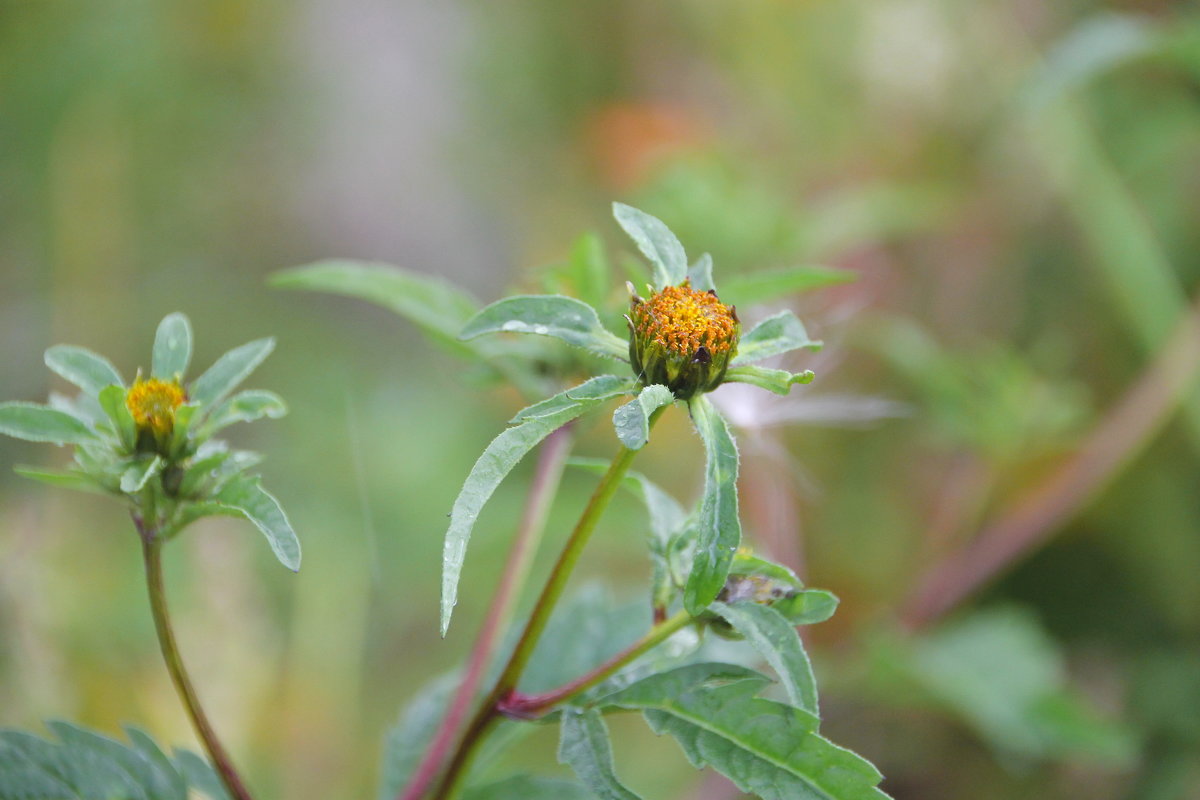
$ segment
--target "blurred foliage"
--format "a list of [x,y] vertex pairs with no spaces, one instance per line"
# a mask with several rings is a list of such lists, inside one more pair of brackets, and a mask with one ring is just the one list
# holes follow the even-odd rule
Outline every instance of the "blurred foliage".
[[[515,393],[484,394],[457,379],[461,368],[387,313],[351,301],[270,291],[261,278],[274,269],[334,255],[382,260],[449,276],[486,302],[506,283],[536,288],[544,273],[516,269],[564,261],[581,230],[601,231],[618,263],[633,254],[604,221],[614,198],[660,215],[694,252],[711,252],[723,276],[817,263],[856,271],[859,281],[804,297],[799,308],[831,359],[812,386],[794,389],[794,418],[823,392],[861,392],[908,401],[912,415],[865,431],[772,427],[759,432],[779,461],[746,452],[742,498],[764,549],[803,554],[802,574],[842,597],[841,613],[811,636],[828,736],[875,760],[895,798],[1195,798],[1200,790],[1197,672],[1200,619],[1197,399],[1086,510],[945,624],[911,637],[892,660],[957,644],[971,663],[1016,652],[963,637],[1009,615],[1042,622],[1036,645],[1076,704],[1072,726],[1096,714],[1139,746],[1103,770],[1063,748],[1025,748],[1017,760],[968,692],[939,697],[906,683],[903,706],[871,700],[870,644],[926,569],[1038,483],[1141,374],[1196,291],[1200,273],[1200,17],[1172,1],[964,4],[941,0],[654,3],[511,0],[449,4],[123,0],[117,4],[7,3],[0,14],[0,387],[5,398],[42,401],[50,389],[39,355],[54,342],[88,343],[132,375],[161,314],[179,307],[212,336],[197,361],[212,361],[222,345],[273,333],[280,346],[261,379],[292,400],[293,413],[236,443],[273,454],[262,469],[305,542],[305,570],[281,576],[243,527],[214,521],[166,564],[181,642],[216,724],[264,797],[364,797],[374,788],[380,735],[429,677],[459,662],[472,631],[439,643],[434,622],[441,532],[457,486],[478,450],[522,403]],[[133,721],[167,744],[194,745],[159,664],[142,592],[136,541],[119,511],[17,482],[10,464],[64,465],[35,447],[1,440],[0,461],[0,723],[31,730],[44,718],[69,718],[110,733]],[[643,519],[631,499],[604,521],[585,571],[614,576],[617,592],[644,597]],[[459,614],[478,620],[520,501],[524,464],[481,520]],[[654,760],[668,746],[625,729],[629,781],[677,796],[737,796]],[[684,426],[663,425],[639,470],[670,477],[676,495],[697,491],[699,451]],[[868,334],[895,318],[919,331],[930,356],[916,364],[884,356]],[[586,476],[568,473],[546,550],[590,487]],[[611,432],[583,431],[580,454],[606,455]]]

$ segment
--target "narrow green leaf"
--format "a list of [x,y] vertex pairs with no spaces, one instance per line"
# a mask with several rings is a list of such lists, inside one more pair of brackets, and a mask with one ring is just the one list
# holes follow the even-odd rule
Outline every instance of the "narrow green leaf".
[[204,373],[191,384],[188,393],[189,399],[205,408],[213,406],[227,395],[251,373],[274,349],[275,343],[274,338],[264,338],[247,343],[224,354]]
[[126,389],[119,385],[111,385],[101,390],[98,396],[99,404],[112,422],[120,441],[126,452],[132,452],[136,443],[136,424],[126,404]]
[[744,365],[728,369],[723,380],[727,382],[738,382],[750,384],[781,395],[788,395],[793,384],[807,384],[813,381],[815,375],[810,369],[800,373],[792,373],[786,370],[768,368],[755,365]]
[[693,289],[704,292],[716,290],[712,275],[713,263],[711,254],[704,252],[688,270],[688,278]]
[[50,442],[61,445],[82,443],[95,440],[97,435],[83,422],[70,414],[38,404],[16,402],[0,403],[0,433],[24,440],[38,442]]
[[516,775],[498,782],[472,787],[464,793],[463,800],[594,800],[594,796],[583,786],[569,781],[525,775]]
[[661,407],[674,403],[675,397],[667,387],[660,385],[652,385],[646,387],[632,400],[616,409],[613,415],[613,422],[617,437],[625,447],[635,450],[642,448],[648,442],[649,432],[649,422],[651,415]]
[[806,589],[772,603],[771,607],[786,618],[793,626],[815,624],[828,620],[835,613],[840,600],[830,592],[818,589]]
[[822,346],[822,342],[810,340],[803,325],[792,311],[783,311],[762,321],[742,337],[739,342],[736,356],[730,361],[732,367],[764,359],[801,348],[816,350]]
[[558,295],[519,295],[503,299],[484,308],[467,322],[460,333],[460,339],[467,340],[486,334],[502,332],[525,333],[554,337],[599,355],[624,361],[628,361],[628,343],[604,328],[595,310],[590,306],[576,299]]
[[619,203],[613,203],[613,213],[616,220],[652,264],[655,290],[660,290],[669,285],[677,285],[687,278],[688,266],[685,251],[678,239],[662,221],[633,207]]
[[204,434],[208,435],[238,422],[249,422],[265,417],[274,419],[284,416],[287,412],[287,406],[279,395],[266,390],[246,390],[229,397],[212,411],[203,427]]
[[156,455],[148,458],[144,457],[140,458],[125,470],[120,479],[120,490],[127,494],[132,494],[142,490],[150,479],[159,472],[164,465],[163,459]]
[[816,682],[811,663],[795,628],[787,619],[770,606],[744,600],[730,604],[716,602],[710,607],[741,633],[778,675],[786,690],[792,704],[820,717]]
[[123,385],[123,380],[117,370],[107,359],[85,348],[68,345],[57,345],[46,350],[44,357],[47,367],[88,394],[97,395],[104,387],[112,384]]
[[640,800],[639,796],[622,785],[615,775],[611,747],[607,728],[599,712],[593,709],[576,709],[567,707],[562,710],[560,722],[560,738],[557,756],[559,763],[569,765],[576,774],[599,800]]
[[192,331],[187,317],[181,313],[176,312],[168,315],[162,320],[157,330],[152,352],[152,373],[154,377],[166,380],[180,378],[185,374],[192,355]]
[[611,693],[594,699],[591,705],[599,710],[615,707],[631,707],[630,704],[644,704],[658,700],[697,692],[703,689],[735,682],[751,682],[757,689],[770,683],[768,678],[757,671],[735,664],[708,662],[702,662],[681,666],[650,674]]
[[270,284],[280,288],[327,292],[365,300],[388,309],[411,322],[433,338],[450,345],[456,350],[468,352],[456,339],[462,327],[479,308],[475,300],[444,279],[378,263],[343,260],[327,260],[274,273],[270,278]]
[[738,452],[726,422],[704,394],[688,402],[694,424],[704,444],[706,457],[704,493],[699,511],[694,559],[685,589],[684,602],[688,612],[696,616],[713,601],[724,584],[741,538],[736,481],[738,473]]
[[737,275],[722,280],[722,301],[749,306],[775,299],[782,296],[852,282],[858,277],[854,271],[820,266],[798,266],[780,270]]
[[61,488],[98,493],[105,493],[102,485],[85,473],[77,471],[61,471],[47,470],[36,467],[23,465],[14,466],[14,472],[23,477]]
[[298,539],[278,501],[261,486],[257,478],[241,478],[228,482],[217,495],[218,503],[237,509],[264,534],[277,558],[284,566],[293,571],[299,571],[301,559],[301,547]]
[[712,687],[712,680],[699,683],[683,672],[713,665],[696,665],[653,675],[596,702],[605,706],[641,710],[655,733],[668,733],[677,739],[689,760],[697,767],[711,766],[730,778],[739,789],[766,800],[881,800],[887,796],[875,786],[883,777],[869,762],[821,737],[817,732],[818,717],[802,709],[753,696],[766,682],[759,676]]
[[[491,442],[473,466],[452,508],[450,524],[444,541],[440,629],[441,635],[445,636],[457,597],[457,589],[466,550],[475,522],[481,510],[502,480],[529,451],[553,431],[607,400],[604,394],[582,398],[570,396],[580,387],[575,387],[517,414],[518,424],[504,431]],[[560,410],[527,418],[530,408],[545,407],[546,401],[561,406]]]
[[519,412],[508,423],[516,424],[525,420],[551,415],[574,406],[582,401],[601,401],[628,394],[636,389],[637,383],[635,378],[610,375],[603,375],[594,377],[570,389],[527,407]]

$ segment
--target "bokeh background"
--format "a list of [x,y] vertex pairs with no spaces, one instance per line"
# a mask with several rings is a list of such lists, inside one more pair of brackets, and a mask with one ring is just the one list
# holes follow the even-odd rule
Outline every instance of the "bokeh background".
[[[278,291],[265,285],[271,271],[329,256],[374,259],[449,278],[482,301],[537,284],[538,268],[563,260],[580,232],[596,230],[617,262],[633,255],[607,214],[615,198],[664,218],[692,253],[712,252],[719,276],[811,263],[853,269],[857,282],[797,296],[792,304],[827,349],[787,362],[819,377],[784,401],[719,390],[743,442],[743,507],[752,540],[844,600],[838,616],[810,631],[829,737],[875,761],[895,798],[1200,798],[1200,393],[1196,296],[1200,261],[1200,12],[1165,0],[960,3],[949,0],[793,0],[624,2],[369,0],[121,0],[0,3],[0,397],[35,401],[64,388],[41,363],[52,343],[83,344],[109,356],[127,376],[147,363],[155,323],[170,310],[186,311],[196,328],[198,368],[242,341],[273,333],[279,348],[251,381],[290,400],[290,416],[230,432],[236,443],[266,452],[265,480],[289,510],[306,550],[303,571],[287,574],[247,524],[205,520],[168,550],[168,582],[183,648],[215,723],[265,798],[373,797],[384,732],[429,679],[457,665],[475,631],[519,511],[528,464],[501,488],[476,531],[452,636],[436,637],[437,571],[446,511],[476,455],[521,402],[515,394],[477,386],[455,361],[389,312],[351,300]],[[136,538],[116,504],[20,481],[12,464],[62,464],[65,452],[0,439],[0,724],[38,730],[43,719],[66,718],[114,732],[131,721],[169,742],[194,742],[161,666],[146,606]],[[616,723],[620,774],[648,797],[718,799],[740,796],[632,720]],[[640,511],[626,502],[608,518],[584,565],[622,597],[640,597],[647,575]],[[678,418],[659,431],[640,468],[686,498],[697,492],[699,447]],[[569,472],[549,524],[549,553],[589,490],[589,476]],[[602,424],[581,433],[579,453],[604,456],[614,444]],[[536,767],[552,771],[553,740],[544,736]]]

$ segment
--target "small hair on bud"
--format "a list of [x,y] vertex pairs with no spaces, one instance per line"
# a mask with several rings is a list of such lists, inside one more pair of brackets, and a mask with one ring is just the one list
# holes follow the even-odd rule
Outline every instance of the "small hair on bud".
[[645,302],[643,298],[638,295],[634,286],[631,281],[626,281],[626,287],[632,301],[637,304],[640,304]]

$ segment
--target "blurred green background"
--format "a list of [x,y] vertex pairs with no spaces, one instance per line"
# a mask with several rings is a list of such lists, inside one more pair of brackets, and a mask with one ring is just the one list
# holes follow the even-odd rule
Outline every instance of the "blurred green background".
[[[306,551],[299,576],[280,569],[249,524],[206,520],[168,550],[168,584],[185,655],[215,724],[264,797],[372,797],[383,733],[427,680],[459,663],[480,618],[520,508],[528,464],[501,488],[476,532],[455,627],[445,642],[436,637],[437,573],[446,513],[474,458],[521,402],[516,395],[473,386],[454,361],[389,313],[354,301],[268,289],[269,272],[331,255],[378,260],[449,278],[486,302],[510,287],[536,287],[538,267],[563,260],[579,232],[598,231],[618,261],[632,256],[607,213],[616,198],[663,218],[693,254],[711,251],[720,276],[814,262],[855,270],[858,282],[796,297],[794,306],[827,349],[787,364],[817,370],[817,382],[782,400],[722,388],[716,395],[740,429],[745,526],[757,545],[843,597],[839,615],[811,631],[829,738],[875,761],[895,798],[1200,798],[1200,394],[1195,393],[1200,327],[1183,328],[1200,276],[1200,12],[1163,0],[961,3],[950,0],[788,0],[661,2],[354,0],[116,0],[0,3],[0,399],[38,400],[64,387],[42,366],[41,351],[55,343],[83,344],[109,356],[128,377],[147,364],[155,323],[170,310],[187,312],[196,328],[198,369],[241,341],[273,333],[279,349],[251,381],[290,400],[288,418],[230,432],[235,442],[267,453],[266,482],[288,508]],[[0,438],[0,724],[37,729],[45,718],[67,718],[111,731],[133,721],[167,742],[193,743],[160,662],[145,602],[137,542],[121,509],[101,498],[66,495],[16,478],[13,463],[60,464],[65,454]],[[616,723],[620,773],[649,797],[734,798],[729,784],[691,770],[673,744],[624,719]],[[583,570],[638,598],[648,575],[639,509],[625,502],[606,521]],[[699,446],[678,417],[658,431],[639,468],[686,498],[697,492]],[[552,551],[590,487],[587,476],[568,473],[543,550]],[[613,437],[600,424],[582,434],[579,453],[609,454]],[[552,770],[553,739],[542,733],[540,766]]]

